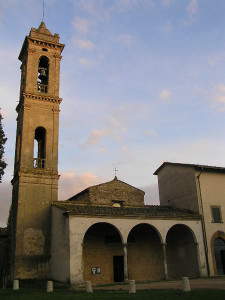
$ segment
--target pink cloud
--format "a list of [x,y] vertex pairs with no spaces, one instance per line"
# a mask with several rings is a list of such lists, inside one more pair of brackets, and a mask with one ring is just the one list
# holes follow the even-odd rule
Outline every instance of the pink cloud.
[[103,182],[105,181],[101,178],[97,177],[94,173],[90,172],[87,172],[80,175],[75,174],[72,170],[71,172],[62,173],[59,182],[59,199],[61,200],[65,200],[90,186],[98,184]]

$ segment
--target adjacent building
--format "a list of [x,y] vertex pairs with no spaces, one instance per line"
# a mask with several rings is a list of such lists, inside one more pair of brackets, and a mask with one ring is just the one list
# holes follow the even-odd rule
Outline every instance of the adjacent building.
[[185,208],[196,212],[200,214],[202,218],[202,232],[204,239],[205,250],[207,262],[207,266],[209,275],[225,275],[225,226],[224,221],[225,215],[225,168],[193,164],[185,164],[165,162],[153,173],[158,176],[158,180],[160,200],[160,204],[170,207]]

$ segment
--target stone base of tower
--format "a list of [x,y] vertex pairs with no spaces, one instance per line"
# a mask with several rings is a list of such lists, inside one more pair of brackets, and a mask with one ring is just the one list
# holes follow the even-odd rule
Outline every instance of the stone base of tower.
[[51,276],[51,274],[50,255],[44,255],[40,256],[19,256],[15,258],[14,271],[14,279],[49,279]]
[[57,191],[58,175],[49,175],[47,170],[45,171],[40,170],[38,174],[29,172],[25,174],[20,172],[18,177],[14,178],[13,182],[13,199],[12,203],[13,221],[13,275],[14,279],[39,279],[50,278],[51,271],[50,266],[51,236],[51,203],[57,200]]

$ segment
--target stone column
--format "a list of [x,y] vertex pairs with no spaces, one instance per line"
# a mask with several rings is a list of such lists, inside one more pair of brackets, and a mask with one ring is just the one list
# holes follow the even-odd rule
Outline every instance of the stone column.
[[195,244],[197,258],[198,270],[199,273],[198,276],[202,277],[201,263],[200,260],[199,245],[196,241]]
[[75,240],[74,236],[77,238],[73,233],[72,235],[70,230],[70,281],[72,285],[74,285],[84,283],[83,274],[83,244],[79,239]]
[[163,260],[164,272],[164,279],[167,280],[168,278],[168,268],[167,263],[166,248],[166,243],[162,243],[161,245],[162,245]]
[[127,244],[123,244],[123,250],[124,266],[124,281],[127,282],[128,280],[128,266],[127,251]]

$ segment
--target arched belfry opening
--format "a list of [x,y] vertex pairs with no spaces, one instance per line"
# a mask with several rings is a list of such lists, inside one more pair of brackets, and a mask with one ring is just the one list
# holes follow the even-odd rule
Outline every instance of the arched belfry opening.
[[49,68],[49,60],[46,56],[42,56],[39,60],[38,73],[38,92],[43,93],[47,93],[48,91],[48,86]]
[[213,244],[214,249],[215,257],[217,272],[218,275],[224,275],[225,273],[225,240],[221,238],[216,238]]
[[46,149],[46,132],[45,128],[41,127],[37,127],[35,131],[34,142],[34,167],[37,168],[45,168]]
[[85,234],[83,241],[83,253],[84,275],[84,281],[89,280],[95,283],[103,283],[122,282],[124,279],[124,272],[123,249],[121,235],[116,227],[108,223],[101,222],[93,225],[89,228]]
[[192,230],[188,226],[181,224],[176,224],[170,228],[167,234],[166,241],[167,247],[166,247],[168,270],[168,274],[169,278],[178,278],[186,276],[191,278],[195,278],[199,276],[198,256],[197,249],[196,239]]

